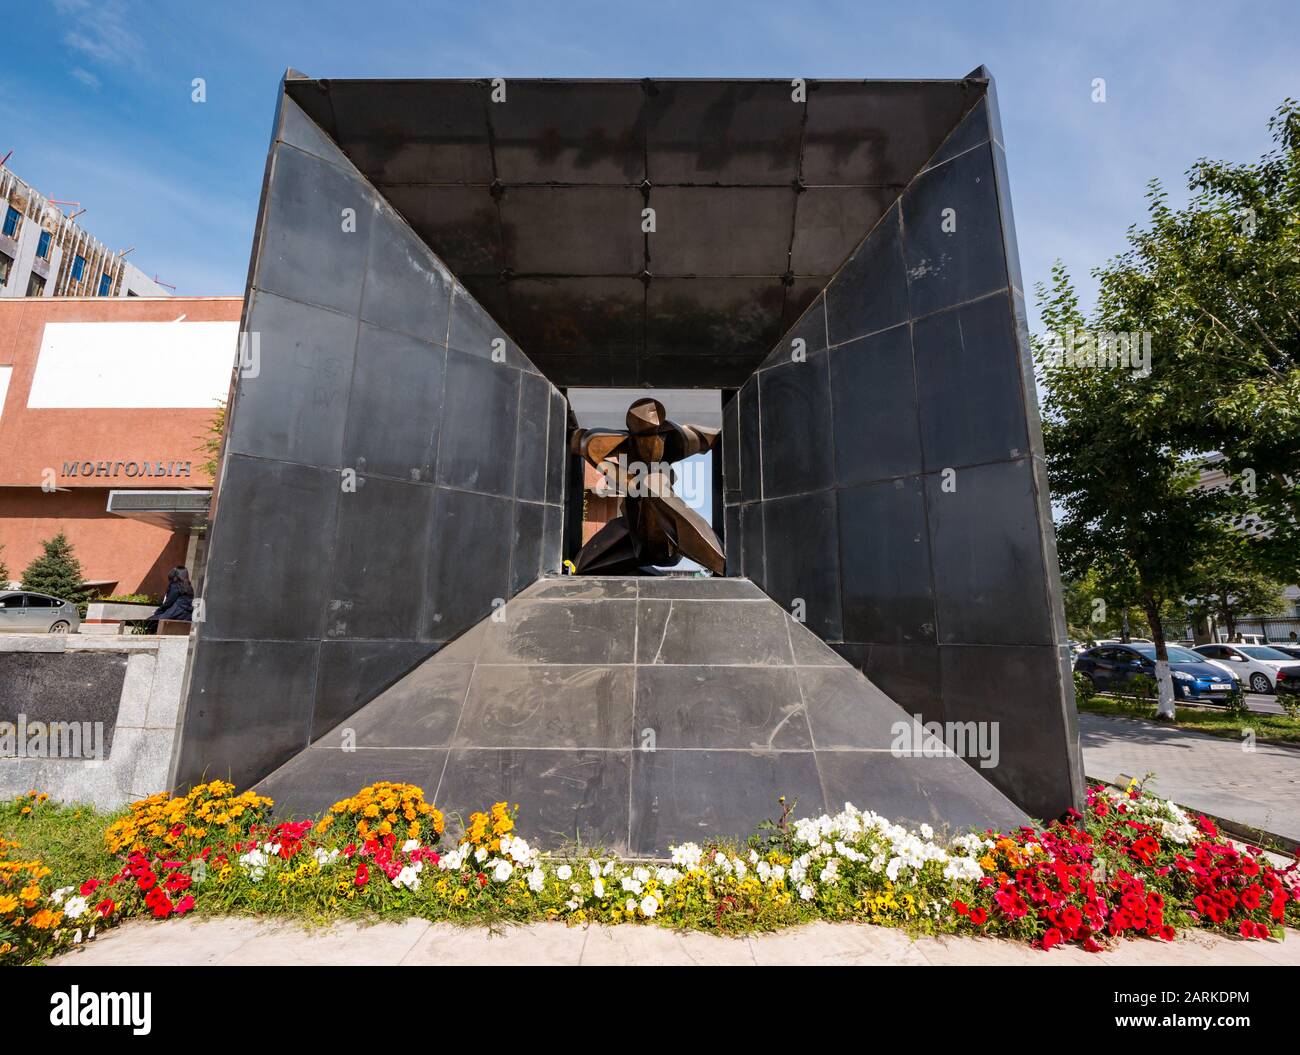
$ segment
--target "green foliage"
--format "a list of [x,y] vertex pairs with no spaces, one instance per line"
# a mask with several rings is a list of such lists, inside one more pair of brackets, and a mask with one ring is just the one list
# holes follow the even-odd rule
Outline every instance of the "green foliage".
[[1076,701],[1088,700],[1097,694],[1090,678],[1085,674],[1076,670],[1073,674],[1073,679]]
[[54,536],[42,542],[43,554],[34,559],[23,572],[21,589],[45,594],[76,603],[84,616],[85,606],[93,591],[84,585],[84,576],[81,564],[74,554],[71,544],[62,530]]
[[215,411],[204,434],[200,437],[201,443],[196,451],[207,455],[206,460],[201,464],[201,468],[210,478],[215,480],[221,448],[224,441],[227,413],[226,403],[223,399]]

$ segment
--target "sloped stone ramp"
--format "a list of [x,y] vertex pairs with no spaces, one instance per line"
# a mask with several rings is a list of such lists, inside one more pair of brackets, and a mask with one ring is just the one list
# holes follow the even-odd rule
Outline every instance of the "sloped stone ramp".
[[797,816],[839,810],[847,800],[902,822],[952,830],[1025,824],[1025,815],[965,762],[952,754],[898,755],[891,751],[896,722],[912,720],[901,708],[745,578],[566,577],[540,580],[266,778],[259,787],[286,814],[303,816],[323,809],[369,782],[382,779],[415,783],[446,813],[463,815],[499,800],[520,804],[519,831],[537,845],[580,842],[627,854],[659,857],[675,842],[745,836],[780,811],[780,795],[795,803]]

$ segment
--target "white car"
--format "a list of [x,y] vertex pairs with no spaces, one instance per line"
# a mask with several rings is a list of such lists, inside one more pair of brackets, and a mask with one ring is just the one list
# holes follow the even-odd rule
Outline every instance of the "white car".
[[1297,665],[1297,660],[1274,648],[1264,645],[1228,643],[1198,645],[1195,651],[1229,669],[1254,693],[1271,693],[1276,691],[1277,673],[1280,668]]

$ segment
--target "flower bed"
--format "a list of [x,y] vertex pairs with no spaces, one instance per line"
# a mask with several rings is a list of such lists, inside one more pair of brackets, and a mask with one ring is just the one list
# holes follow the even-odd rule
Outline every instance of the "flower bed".
[[[191,913],[254,913],[323,920],[347,916],[424,918],[465,922],[563,920],[575,923],[652,923],[727,933],[767,930],[817,919],[901,926],[918,933],[986,934],[1028,942],[1045,949],[1068,942],[1094,952],[1121,935],[1171,941],[1190,927],[1229,931],[1249,939],[1281,938],[1286,925],[1300,924],[1300,872],[1295,861],[1280,869],[1254,848],[1241,848],[1220,837],[1213,824],[1141,789],[1089,788],[1086,810],[1041,829],[972,833],[941,841],[927,825],[915,831],[849,805],[836,815],[794,819],[791,806],[743,846],[685,844],[673,848],[669,862],[637,863],[606,854],[542,854],[516,832],[518,809],[501,802],[469,817],[457,844],[443,847],[444,818],[416,786],[386,783],[370,785],[315,820],[274,823],[268,799],[214,781],[183,796],[152,795],[106,827],[103,841],[118,870],[101,876],[54,875],[39,859],[24,859],[19,842],[0,840],[0,963],[32,962],[93,937],[104,927],[133,916],[162,920]],[[0,819],[17,831],[36,814],[63,809],[34,792],[0,810]]]

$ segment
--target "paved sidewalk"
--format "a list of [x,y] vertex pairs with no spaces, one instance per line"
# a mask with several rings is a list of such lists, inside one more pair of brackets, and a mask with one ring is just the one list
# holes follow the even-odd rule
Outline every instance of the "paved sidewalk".
[[863,925],[818,923],[776,933],[731,939],[698,933],[681,933],[650,925],[571,927],[558,923],[503,928],[496,932],[414,920],[369,926],[347,923],[307,931],[293,924],[245,918],[189,919],[163,922],[134,921],[110,931],[80,950],[58,957],[53,964],[81,966],[302,965],[593,965],[997,965],[1054,966],[1077,965],[1170,965],[1300,966],[1300,932],[1291,931],[1286,942],[1251,942],[1196,932],[1173,944],[1135,939],[1098,955],[1061,947],[1046,953],[1007,941],[981,938],[910,938],[896,929]]
[[1156,793],[1187,807],[1300,843],[1300,749],[1258,744],[1248,752],[1240,741],[1166,727],[1152,722],[1080,712],[1078,718],[1086,775],[1097,780],[1115,782],[1120,774],[1138,778],[1154,772]]

